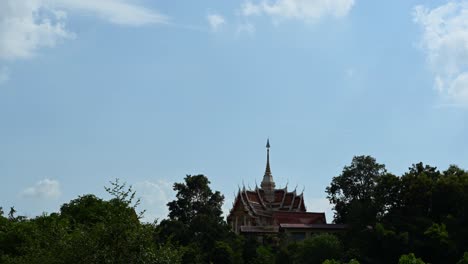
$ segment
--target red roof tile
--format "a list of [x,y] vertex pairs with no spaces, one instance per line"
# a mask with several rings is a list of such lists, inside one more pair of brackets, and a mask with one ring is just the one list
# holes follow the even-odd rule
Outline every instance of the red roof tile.
[[319,213],[297,212],[275,212],[273,215],[274,222],[278,224],[326,224],[325,213]]

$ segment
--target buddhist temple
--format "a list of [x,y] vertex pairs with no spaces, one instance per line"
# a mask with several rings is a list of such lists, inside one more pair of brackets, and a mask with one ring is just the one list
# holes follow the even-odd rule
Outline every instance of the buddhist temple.
[[260,187],[256,186],[254,190],[246,189],[245,186],[237,192],[235,200],[227,218],[228,223],[234,232],[244,234],[251,234],[260,235],[264,234],[287,233],[295,240],[299,240],[309,236],[313,233],[320,232],[331,232],[343,230],[345,225],[327,224],[324,212],[307,212],[303,193],[297,193],[296,190],[288,191],[287,186],[283,188],[277,189],[273,177],[270,166],[270,143],[267,139],[267,158],[265,172]]

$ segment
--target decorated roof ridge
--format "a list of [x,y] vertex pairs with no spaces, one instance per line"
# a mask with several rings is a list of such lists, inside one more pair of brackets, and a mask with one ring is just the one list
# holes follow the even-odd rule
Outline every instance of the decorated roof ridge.
[[234,201],[232,202],[232,206],[233,208],[237,199],[237,196],[235,192],[233,192]]
[[242,193],[239,191],[239,196],[240,194],[241,201],[244,207],[244,209],[247,209],[245,210],[250,211],[246,208],[246,204],[243,197]]
[[255,208],[254,208],[250,202],[250,200],[246,190],[244,188],[244,193],[247,200],[248,207],[256,214],[257,213]]
[[293,197],[291,201],[291,203],[289,207],[289,209],[291,212],[294,208],[294,202],[296,198],[297,194],[296,196],[296,190],[295,190],[291,193],[293,193]]
[[236,196],[235,192],[234,194],[235,198],[231,209],[230,208],[229,215],[226,217],[229,217],[231,215],[235,208],[236,202],[237,204],[239,197],[238,199],[240,192],[240,187],[239,190]]
[[288,192],[287,191],[287,185],[284,189],[284,192],[282,200],[280,205],[281,209],[284,205],[284,202]]
[[299,196],[303,196],[304,194],[305,189],[305,185],[304,185],[302,190]]
[[304,210],[307,211],[306,205],[305,204],[304,199],[302,196]]
[[258,188],[257,187],[256,191],[258,195],[260,202],[260,203],[265,210],[266,208],[266,206],[260,193],[260,189]]
[[[244,207],[250,216],[257,218],[256,217],[255,215],[269,216],[270,215],[257,211],[252,205],[248,197],[247,191],[243,191],[245,192],[239,192],[240,198],[241,196],[241,201]],[[245,200],[243,196],[243,194],[245,194],[247,201],[247,203]],[[267,210],[263,204],[262,207],[265,210]],[[250,208],[251,210],[248,209]]]
[[275,191],[279,191],[278,190],[287,192],[288,185],[287,184],[282,188],[275,189]]
[[302,194],[301,193],[299,200],[300,198],[298,206],[296,210],[297,211],[299,212],[302,204],[303,200]]
[[243,207],[244,207],[245,210],[250,211],[246,208],[246,204],[242,196],[242,193],[240,188],[239,186],[237,197],[236,195],[236,199],[235,201],[237,202],[240,196],[240,198],[241,202]]

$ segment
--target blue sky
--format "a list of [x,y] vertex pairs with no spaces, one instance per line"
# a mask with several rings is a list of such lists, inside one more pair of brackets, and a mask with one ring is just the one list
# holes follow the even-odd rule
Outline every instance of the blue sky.
[[0,193],[0,207],[14,206],[21,213],[30,216],[58,210],[60,205],[83,194],[92,193],[107,198],[103,187],[116,177],[133,185],[147,210],[146,219],[161,218],[167,214],[165,203],[173,198],[172,183],[182,181],[186,174],[206,174],[212,182],[212,188],[225,194],[227,210],[239,185],[254,186],[262,180],[266,159],[265,142],[270,137],[272,173],[277,185],[304,190],[309,211],[327,211],[328,221],[332,221],[324,190],[330,182],[355,155],[372,155],[391,172],[401,175],[411,164],[421,161],[445,170],[452,163],[468,169],[467,119],[468,91],[468,1],[269,0],[229,1],[69,0],[2,0],[0,4]]

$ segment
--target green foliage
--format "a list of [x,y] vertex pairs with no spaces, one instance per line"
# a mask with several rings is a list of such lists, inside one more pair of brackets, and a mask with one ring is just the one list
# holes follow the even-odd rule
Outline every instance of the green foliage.
[[326,190],[330,202],[334,204],[335,214],[335,222],[340,223],[353,223],[360,226],[364,226],[375,223],[379,211],[382,211],[382,205],[378,205],[375,198],[377,194],[375,187],[378,180],[387,173],[384,165],[377,163],[375,159],[369,156],[355,156],[350,166],[345,166],[341,174],[333,178],[331,184]]
[[189,224],[198,220],[199,217],[208,215],[213,217],[216,222],[221,223],[222,221],[222,212],[221,207],[225,197],[217,191],[214,194],[209,187],[210,181],[203,175],[194,175],[196,176],[187,175],[185,179],[185,183],[175,183],[173,189],[177,192],[176,197],[177,199],[168,203],[169,211],[169,219],[179,221],[185,224]]
[[386,172],[384,165],[369,156],[354,157],[349,166],[345,166],[342,173],[334,178],[327,190],[328,198],[336,209],[335,222],[347,223],[349,227],[346,232],[334,234],[317,234],[305,240],[290,243],[285,234],[278,236],[264,236],[263,242],[259,243],[255,236],[239,236],[230,231],[222,216],[221,208],[224,198],[222,194],[209,188],[209,179],[202,175],[186,176],[183,183],[175,183],[176,199],[168,203],[169,218],[158,223],[148,224],[140,222],[142,213],[137,213],[139,202],[134,191],[117,180],[104,189],[112,196],[108,201],[91,194],[80,196],[62,205],[59,212],[39,216],[31,219],[18,215],[14,206],[5,211],[0,206],[0,263],[247,263],[317,263],[336,264],[341,263],[358,264],[357,258],[361,263],[404,264],[410,263],[423,264],[422,258],[429,263],[449,263],[468,264],[467,248],[468,242],[468,172],[453,165],[442,172],[431,166],[420,163],[414,164],[400,177]]
[[154,246],[147,251],[145,257],[141,259],[143,261],[140,263],[163,264],[177,264],[182,263],[182,249],[176,248],[171,243],[166,243],[166,244]]
[[[121,184],[117,178],[114,182],[110,181],[111,187],[104,187],[107,192],[112,196],[113,196],[115,200],[125,205],[125,207],[132,208],[130,209],[136,210],[137,208],[140,204],[140,198],[136,198],[136,193],[132,188],[132,186],[127,187],[125,183]],[[139,213],[138,218],[139,219],[141,219],[145,211],[144,209],[143,211]]]
[[[0,216],[0,263],[181,263],[180,250],[168,243],[162,244],[156,244],[153,239],[156,226],[148,224],[141,224],[135,211],[135,207],[129,202],[131,197],[122,192],[123,196],[114,198],[108,201],[103,200],[92,195],[84,195],[63,205],[59,214],[43,215],[32,219],[10,216],[8,219]],[[124,192],[132,193],[131,188]]]
[[252,260],[251,264],[268,264],[275,263],[275,256],[273,253],[271,248],[264,246],[259,246],[256,250],[256,257]]
[[337,237],[331,234],[324,233],[322,234],[318,234],[306,239],[298,244],[298,248],[295,254],[294,259],[294,263],[304,263],[319,264],[323,262],[328,259],[341,259],[343,250],[341,243]]
[[[328,258],[327,260],[326,260],[321,264],[346,264],[334,259],[329,260]],[[354,259],[353,259],[349,261],[348,264],[360,264],[360,262]]]
[[468,264],[468,252],[465,252],[462,259],[461,259],[456,263],[459,264]]
[[326,260],[321,264],[342,264],[342,262],[332,259],[333,260],[326,259],[328,260]]
[[432,226],[427,229],[424,233],[429,239],[437,241],[437,243],[442,244],[447,244],[449,239],[449,237],[448,233],[446,229],[446,225],[445,224],[441,224],[433,223]]
[[409,254],[401,256],[398,263],[401,264],[425,264],[425,262],[419,258],[415,258],[417,257],[412,253]]
[[172,201],[167,204],[169,209],[169,219],[161,221],[158,227],[157,238],[161,241],[171,240],[181,245],[186,247],[183,259],[183,263],[196,262],[208,262],[211,260],[220,258],[220,252],[224,250],[227,255],[225,261],[239,259],[241,254],[234,254],[231,247],[236,243],[234,235],[230,231],[222,216],[222,207],[224,196],[218,191],[213,192],[210,188],[208,178],[203,175],[186,175],[184,183],[175,183],[173,188],[176,193],[176,200]]
[[211,258],[213,263],[221,263],[230,264],[234,263],[234,253],[232,249],[229,244],[225,242],[219,241],[215,243],[215,245]]
[[432,263],[455,263],[466,249],[468,242],[468,173],[456,166],[452,165],[444,172],[440,172],[437,168],[421,163],[414,164],[400,177],[387,173],[384,166],[376,162],[374,158],[367,156],[354,157],[350,166],[345,166],[341,175],[334,177],[327,191],[330,202],[334,204],[336,212],[335,222],[346,222],[350,228],[343,239],[347,258],[356,257],[364,262],[375,263],[396,263],[401,255],[413,252]]

